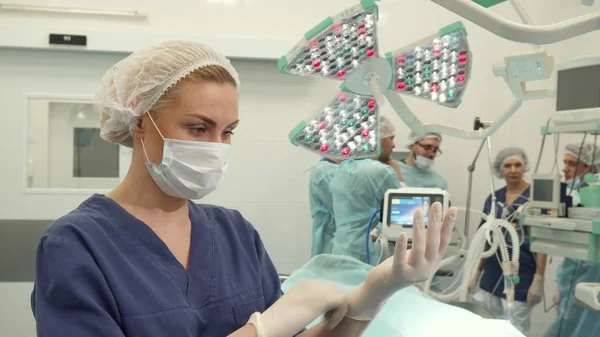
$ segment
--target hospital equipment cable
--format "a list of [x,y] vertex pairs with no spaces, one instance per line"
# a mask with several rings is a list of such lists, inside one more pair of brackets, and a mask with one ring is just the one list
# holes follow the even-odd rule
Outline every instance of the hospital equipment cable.
[[[488,258],[497,253],[499,247],[505,262],[509,260],[506,246],[504,240],[494,240],[491,244],[489,250],[484,250],[485,238],[481,234],[489,230],[496,231],[497,236],[502,237],[500,229],[505,226],[510,227],[509,231],[511,235],[516,236],[515,229],[511,226],[493,221],[497,223],[492,226],[481,226],[478,230],[471,246],[467,253],[467,259],[463,265],[456,280],[447,288],[450,289],[459,281],[463,281],[460,286],[449,294],[430,292],[430,288],[432,279],[429,279],[424,286],[424,292],[437,299],[443,301],[450,301],[459,298],[459,301],[466,302],[468,284],[475,266],[474,262],[478,262],[480,258]],[[456,259],[456,255],[454,257],[443,260],[439,267],[443,267],[454,262],[450,259]],[[465,245],[461,245],[463,254]],[[516,257],[518,262],[518,251]],[[462,251],[459,248],[459,253]],[[495,220],[502,221],[500,219]]]
[[598,135],[599,134],[595,133],[593,142],[594,146],[592,153],[592,159],[591,161],[592,165],[590,167],[594,165],[595,162],[596,164],[596,153],[597,141]]
[[[459,235],[459,242],[457,251],[455,255],[445,258],[440,264],[439,268],[445,267],[457,261],[466,253],[467,240],[465,239],[464,234],[457,230],[457,232]],[[442,281],[440,280],[434,282],[435,276],[432,276],[425,282],[422,290],[426,294],[432,295],[431,288],[432,286]],[[464,272],[464,261],[459,267],[459,271],[457,276],[453,282],[450,286],[447,287],[448,291],[453,288],[456,283],[462,279],[462,275]],[[445,291],[441,291],[436,293],[436,295],[447,295]],[[449,299],[452,300],[456,295]]]
[[558,147],[560,140],[560,133],[559,135],[558,133],[554,135],[554,151],[555,149],[554,158],[554,163],[552,168],[551,173],[554,173],[555,168],[556,169],[558,173],[559,169],[558,159],[559,145]]
[[[458,289],[451,290],[463,279],[462,275],[464,274],[464,261],[460,267],[458,272],[455,278],[451,284],[444,290],[438,291],[440,292],[435,292],[431,291],[431,287],[435,284],[441,282],[439,281],[433,282],[433,277],[431,278],[432,282],[430,284],[428,281],[424,282],[421,290],[426,294],[438,300],[443,301],[450,301],[454,300],[457,296],[455,294],[457,293]],[[445,297],[449,295],[449,297]]]
[[[504,276],[502,276],[498,278],[498,280],[491,293],[492,293],[493,295],[500,285],[500,284],[503,280]],[[497,251],[496,250],[495,256],[498,261],[501,266],[502,262],[499,255]],[[523,244],[524,244],[524,232],[522,228],[522,226],[518,226],[521,227],[521,231],[523,232],[523,242],[519,241],[519,246]],[[511,216],[507,217],[507,221],[511,220],[511,217],[518,212],[518,210],[512,213]],[[507,206],[508,207],[514,205],[514,201],[513,203]],[[511,248],[513,248],[508,242],[507,245]],[[489,305],[491,303],[488,303],[488,307]],[[534,258],[535,260],[535,256],[534,254]],[[488,299],[491,300],[491,298]]]
[[[576,164],[575,166],[577,171],[578,166],[579,168],[581,154],[584,144],[585,146],[585,141],[587,137],[588,133],[586,132],[585,132],[580,145],[577,158]],[[572,196],[571,195],[573,191],[573,187],[575,186],[575,179],[573,178],[571,182],[571,187],[570,185],[568,196]]]
[[[536,164],[534,169],[534,173],[537,173],[540,165],[543,152],[545,146],[546,134],[543,134],[542,137],[542,141],[540,146],[540,150],[539,150],[537,159]],[[547,120],[546,127],[549,127],[551,120],[551,118],[550,118]]]
[[[547,313],[551,310],[558,305],[559,302],[557,301],[553,303],[552,304],[550,307],[547,307],[546,295],[545,290],[545,286],[543,281],[542,283],[542,298],[544,313]],[[533,257],[536,264],[536,266],[538,262],[537,259],[537,254],[533,254]]]
[[[458,297],[459,301],[466,302],[468,282],[474,266],[473,260],[478,260],[482,256],[491,256],[497,251],[499,246],[501,246],[501,240],[495,240],[489,250],[485,251],[482,243],[486,241],[480,239],[482,232],[488,230],[494,230],[499,231],[498,226],[481,226],[475,234],[476,235],[475,239],[467,252],[467,258],[461,269],[461,277],[454,281],[462,280],[460,286],[449,294],[437,294],[433,292],[429,292],[429,286],[431,283],[431,279],[427,281],[425,287],[426,293],[435,298],[442,301],[449,301],[457,299]],[[445,259],[439,266],[443,267],[448,264],[454,262],[449,259]],[[506,248],[505,246],[500,250],[504,251]]]
[[[459,300],[465,302],[468,295],[468,287],[471,278],[475,276],[476,270],[476,265],[482,257],[486,258],[495,254],[499,245],[502,260],[502,264],[505,276],[505,289],[507,289],[507,301],[508,305],[507,316],[510,317],[514,301],[514,288],[515,282],[518,282],[518,263],[520,255],[519,250],[514,250],[511,259],[508,253],[508,248],[501,232],[501,227],[507,230],[513,242],[519,242],[518,235],[515,229],[505,220],[499,219],[495,219],[496,209],[495,183],[492,178],[491,183],[492,192],[491,195],[491,209],[486,222],[480,227],[476,233],[468,253],[465,265],[466,271],[459,293]],[[499,239],[493,241],[489,250],[485,251],[486,233],[493,230]],[[487,137],[488,158],[490,170],[493,171],[492,155],[491,148],[491,140]]]
[[371,233],[371,227],[373,222],[377,216],[381,211],[381,209],[377,209],[372,215],[369,220],[367,229],[366,234],[366,263],[370,265],[370,253]]
[[[497,253],[499,246],[502,259],[502,265],[505,270],[505,281],[509,279],[512,286],[507,297],[507,302],[510,302],[509,308],[511,308],[514,301],[514,284],[518,279],[518,263],[520,253],[518,249],[514,251],[511,262],[506,243],[501,228],[506,229],[511,237],[513,242],[520,242],[516,230],[506,220],[500,219],[495,219],[497,199],[495,193],[495,184],[493,178],[490,183],[491,187],[491,209],[486,221],[477,231],[469,249],[467,254],[467,258],[463,266],[464,271],[462,284],[457,290],[445,296],[439,295],[433,295],[440,300],[451,300],[457,296],[459,297],[459,301],[466,302],[468,294],[468,287],[471,278],[475,276],[476,264],[482,258],[488,258]],[[493,167],[491,145],[491,140],[488,136],[482,143],[478,152],[480,152],[484,144],[487,144],[488,159],[490,170],[493,171]],[[491,241],[490,249],[485,250],[486,237],[490,231],[494,232],[499,239]],[[432,280],[428,280],[425,288],[428,292]],[[470,205],[470,195],[467,200]],[[464,228],[468,228],[467,222]],[[506,316],[510,316],[509,312]]]
[[[491,189],[491,201],[492,207],[490,212],[491,214],[495,214],[495,206],[497,198],[496,199],[495,191],[496,191],[494,179],[490,179]],[[491,139],[490,137],[486,137],[487,146],[488,154],[488,160],[490,171],[491,172],[493,172],[494,168],[493,169],[492,154],[491,143]]]
[[[495,293],[500,284],[503,280],[504,276],[502,276],[498,278],[498,280],[491,293]],[[511,221],[513,216],[518,212],[518,209],[509,216],[505,218],[504,219],[508,221],[507,222]],[[496,251],[494,255],[495,257],[498,261],[501,266],[502,262],[500,256],[498,255],[498,251]],[[523,241],[519,240],[519,246],[520,246],[525,243],[524,242],[524,231],[522,230],[522,226],[518,226],[520,227],[523,234],[522,239],[523,237]],[[510,207],[514,205],[514,202],[507,206],[505,207]],[[513,248],[507,241],[507,247]],[[488,241],[488,245],[492,242]]]
[[[523,197],[519,197],[512,203],[506,206],[503,204],[499,203],[505,210],[509,207],[515,206],[516,200],[523,199],[527,200],[526,204],[521,204],[513,213],[505,217],[501,218],[509,223],[513,223],[514,218],[519,214],[523,213],[530,206],[528,206],[530,198]],[[518,246],[522,246],[524,244],[525,236],[523,226],[519,225],[514,227],[521,232],[521,237],[518,242]],[[510,248],[513,248],[511,244],[507,242],[507,246]],[[491,238],[487,237],[488,244]]]

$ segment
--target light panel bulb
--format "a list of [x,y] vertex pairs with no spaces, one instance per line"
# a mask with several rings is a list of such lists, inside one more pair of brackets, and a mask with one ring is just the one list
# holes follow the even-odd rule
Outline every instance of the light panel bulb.
[[379,107],[374,97],[342,92],[321,110],[307,120],[300,123],[289,135],[291,141],[294,145],[302,147],[321,156],[333,159],[348,159],[371,158],[379,156],[380,149],[379,130]]

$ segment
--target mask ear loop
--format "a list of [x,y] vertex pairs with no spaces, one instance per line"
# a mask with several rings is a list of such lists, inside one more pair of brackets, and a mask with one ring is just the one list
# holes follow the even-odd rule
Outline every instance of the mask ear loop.
[[[151,112],[147,112],[147,114],[155,128],[163,140],[164,143],[165,139],[164,137],[157,126],[153,118],[150,113]],[[139,140],[141,140],[141,143],[144,154],[146,161],[146,163],[151,163],[148,156],[145,146],[143,138]]]

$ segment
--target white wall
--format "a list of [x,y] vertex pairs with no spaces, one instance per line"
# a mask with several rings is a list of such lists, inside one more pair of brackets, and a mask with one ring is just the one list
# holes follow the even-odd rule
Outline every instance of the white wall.
[[[238,61],[236,65],[242,77],[240,116],[242,123],[235,137],[230,169],[219,190],[209,197],[208,201],[239,209],[259,230],[280,272],[289,272],[300,266],[309,256],[310,224],[307,201],[307,175],[303,174],[318,158],[290,145],[286,134],[301,119],[316,109],[335,92],[337,83],[278,75],[274,63]],[[306,0],[292,7],[287,1],[266,1],[240,2],[235,6],[207,6],[201,2],[115,1],[98,2],[87,7],[135,9],[151,13],[149,22],[120,22],[114,19],[31,15],[0,13],[0,22],[25,29],[29,25],[55,32],[75,33],[73,27],[92,30],[184,34],[207,34],[216,37],[273,38],[273,44],[290,40],[289,48],[306,31],[327,16],[357,2],[353,0]],[[14,159],[1,168],[3,187],[0,191],[0,218],[55,218],[77,206],[87,196],[81,195],[52,196],[48,195],[24,195],[18,182],[23,180],[23,114],[25,110],[24,92],[92,94],[102,72],[123,55],[55,52],[37,52],[0,49],[0,88],[0,112],[4,119],[0,142],[14,146],[0,146],[0,155]],[[406,101],[424,122],[439,123],[470,129],[475,117],[493,121],[512,103],[512,97],[502,80],[492,76],[491,66],[507,54],[529,50],[530,46],[505,41],[465,21],[474,55],[473,76],[460,109],[449,110],[410,98]],[[382,2],[381,50],[393,50],[429,34],[459,18],[430,2],[390,1]],[[493,137],[494,152],[505,146],[522,146],[534,162],[542,140],[539,131],[554,110],[552,100],[527,102]],[[448,179],[453,203],[464,207],[466,196],[467,169],[479,145],[476,141],[446,138],[442,147],[445,153],[436,161],[436,169]],[[548,24],[598,10],[598,6],[581,10],[577,0],[530,0],[523,3],[536,24]],[[557,63],[579,56],[600,53],[597,33],[592,33],[547,47]],[[481,155],[474,176],[473,207],[480,210],[489,191],[489,173],[486,154]],[[554,314],[543,314],[538,305],[533,316],[531,337],[542,336]],[[542,172],[552,167],[552,142],[549,138],[541,167]],[[546,293],[550,302],[554,288],[552,281],[556,263],[547,270]],[[494,10],[511,20],[518,20],[513,10],[504,3]],[[398,124],[397,145],[402,146],[408,130],[395,118]],[[85,6],[74,1],[45,1],[57,5]],[[561,145],[581,138],[563,136]],[[247,25],[236,19],[225,23],[224,17],[235,19],[243,17]],[[391,117],[395,114],[386,107],[384,113]],[[29,212],[31,205],[36,205],[36,212]],[[553,85],[552,80],[539,85]]]

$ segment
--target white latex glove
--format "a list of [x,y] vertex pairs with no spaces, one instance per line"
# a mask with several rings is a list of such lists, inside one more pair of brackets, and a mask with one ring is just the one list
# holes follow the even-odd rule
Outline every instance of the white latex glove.
[[540,303],[543,295],[543,278],[540,274],[535,274],[534,277],[533,281],[528,291],[527,300],[530,303],[534,305]]
[[468,287],[468,295],[471,296],[474,294],[475,290],[476,289],[480,278],[482,274],[482,270],[478,270],[476,274],[474,276],[470,281]]
[[559,299],[560,301],[559,294],[558,290],[556,290],[553,295],[553,302],[552,306],[553,306],[555,310],[558,310],[559,304]]
[[333,329],[345,317],[347,310],[344,291],[332,282],[322,281],[306,280],[299,282],[263,313],[254,313],[251,317],[248,323],[255,325],[257,332],[257,337],[290,337],[302,330],[309,324],[322,315],[326,314],[329,329]]
[[389,297],[399,290],[426,280],[433,276],[442,260],[450,242],[457,211],[456,207],[449,208],[442,223],[442,205],[437,202],[431,205],[429,216],[429,226],[425,234],[424,215],[422,209],[414,213],[412,249],[407,251],[407,238],[404,233],[399,236],[396,243],[395,254],[370,271],[365,282],[351,290],[347,296],[348,310],[347,317],[357,320],[372,320]]

